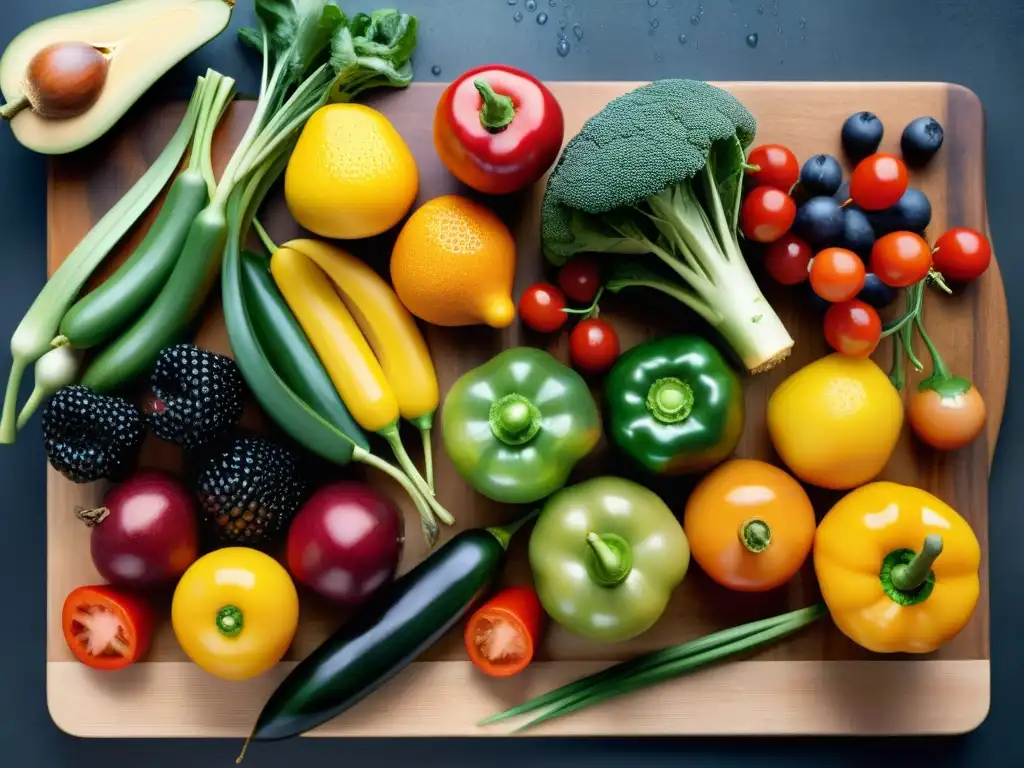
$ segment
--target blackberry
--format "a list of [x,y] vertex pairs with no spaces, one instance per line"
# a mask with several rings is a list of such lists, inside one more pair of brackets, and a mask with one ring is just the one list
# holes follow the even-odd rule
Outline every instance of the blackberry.
[[207,531],[220,543],[265,549],[283,541],[292,520],[305,500],[307,485],[298,473],[298,459],[294,453],[265,439],[244,437],[235,439],[223,452],[213,452],[200,464],[196,483],[202,518]]
[[150,430],[163,440],[188,448],[194,448],[211,442],[222,436],[239,420],[242,410],[243,383],[235,363],[232,359],[186,344],[162,350],[151,378],[151,389],[154,395],[146,410],[146,418]]
[[124,475],[125,471],[134,460],[144,436],[144,427],[137,409],[129,402],[119,397],[98,394],[85,386],[62,387],[47,403],[42,416],[45,452],[52,466],[73,482],[84,483],[104,479],[116,479]]

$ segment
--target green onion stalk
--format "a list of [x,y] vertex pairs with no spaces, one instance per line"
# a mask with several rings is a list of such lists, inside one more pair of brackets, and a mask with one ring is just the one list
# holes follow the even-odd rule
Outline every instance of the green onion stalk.
[[737,655],[749,652],[788,636],[812,624],[827,614],[826,605],[818,604],[778,616],[728,629],[679,645],[642,655],[566,685],[529,701],[480,721],[479,725],[489,725],[546,708],[545,712],[515,730],[520,732],[546,722],[651,685],[681,676]]

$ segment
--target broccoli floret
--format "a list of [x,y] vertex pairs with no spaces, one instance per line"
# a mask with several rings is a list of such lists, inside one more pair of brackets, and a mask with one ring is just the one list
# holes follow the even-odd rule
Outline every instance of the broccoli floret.
[[752,114],[731,93],[704,82],[673,79],[653,82],[614,99],[569,142],[549,178],[542,210],[542,241],[546,258],[558,266],[580,252],[634,255],[652,253],[671,267],[688,285],[672,283],[632,264],[619,267],[605,286],[613,291],[640,286],[652,287],[678,298],[719,330],[751,371],[766,370],[788,355],[793,342],[756,285],[742,257],[736,234],[746,148],[753,141],[757,124]]

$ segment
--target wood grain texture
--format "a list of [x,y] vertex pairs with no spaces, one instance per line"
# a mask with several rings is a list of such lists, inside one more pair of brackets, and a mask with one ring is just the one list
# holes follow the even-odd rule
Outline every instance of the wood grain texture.
[[[74,519],[73,508],[99,502],[104,485],[73,486],[51,470],[48,481],[50,706],[62,727],[84,735],[225,735],[225,727],[240,734],[268,684],[265,680],[228,687],[188,666],[167,622],[161,626],[148,661],[124,677],[137,682],[114,683],[74,667],[61,636],[58,611],[71,588],[98,579],[88,556],[88,532]],[[841,156],[838,127],[851,111],[867,108],[879,114],[889,129],[882,149],[896,152],[901,127],[918,115],[931,114],[947,125],[946,145],[928,169],[912,174],[912,183],[927,193],[933,204],[932,237],[956,224],[985,230],[983,116],[980,104],[968,90],[944,84],[726,83],[759,119],[758,143],[784,142],[803,159],[821,151]],[[850,642],[827,621],[756,656],[773,674],[751,681],[745,665],[730,665],[712,673],[735,689],[730,718],[722,717],[710,692],[681,683],[664,688],[660,699],[644,699],[642,722],[598,714],[547,729],[552,733],[609,733],[840,732],[833,701],[815,697],[823,680],[850,677],[882,685],[895,668]],[[951,298],[928,293],[924,318],[952,370],[975,380],[989,408],[989,429],[973,446],[951,455],[931,451],[905,433],[882,478],[925,487],[958,509],[974,526],[987,557],[988,472],[1001,421],[1008,380],[1009,336],[1005,293],[996,263],[979,282]],[[727,593],[693,567],[660,622],[641,638],[619,645],[599,647],[552,626],[539,653],[539,663],[524,676],[537,692],[566,677],[569,664],[612,661],[805,605],[819,598],[810,564],[788,586],[762,596]],[[49,206],[49,267],[54,269],[91,226],[141,174],[176,127],[182,108],[170,106],[123,126],[83,157],[61,158],[52,165]],[[899,657],[900,675],[945,681],[943,669],[970,669],[947,706],[929,706],[885,732],[869,695],[844,699],[853,712],[842,727],[849,733],[959,731],[979,722],[988,706],[988,562],[982,562],[982,599],[969,626],[941,650],[925,657]],[[827,351],[819,317],[796,291],[764,282],[768,297],[797,341],[793,357],[777,369],[746,381],[748,422],[737,455],[775,460],[762,415],[768,396],[786,376]],[[466,724],[492,711],[478,699],[486,682],[462,669],[460,680],[423,699],[380,692],[366,706],[388,706],[391,723],[358,726],[332,725],[328,733],[339,734],[380,727],[377,735],[410,733],[404,723],[425,718],[422,732],[449,733],[440,723],[455,710]],[[566,336],[541,337],[516,325],[504,330],[424,328],[444,394],[461,374],[505,348],[520,344],[542,346],[565,359]],[[420,202],[448,192],[469,193],[445,171],[433,150],[429,119],[442,86],[425,84],[375,99],[409,143],[420,165]],[[618,327],[624,347],[674,331],[707,331],[680,305],[645,292],[625,293],[602,302],[602,313]],[[490,202],[511,227],[519,248],[515,296],[545,273],[538,240],[541,187],[511,198]],[[439,499],[458,517],[458,529],[514,519],[517,510],[482,499],[460,479],[434,436]],[[636,83],[556,83],[551,86],[565,109],[567,137],[608,101]],[[693,480],[653,480],[631,473],[603,445],[576,470],[574,479],[601,473],[631,475],[656,491],[680,513]],[[301,630],[287,658],[302,659],[345,618],[311,594],[303,593]],[[465,657],[460,635],[455,631],[425,654],[416,675],[450,673],[423,670],[458,670]],[[235,105],[217,135],[215,165],[224,165],[251,112],[251,103]],[[279,195],[273,196],[261,218],[278,242],[300,234]],[[227,354],[229,347],[215,298],[198,333],[196,343]],[[87,698],[108,697],[115,688],[139,714],[134,723],[115,723]],[[346,246],[386,274],[392,234]],[[177,453],[150,437],[144,448],[141,465],[178,469],[184,460]],[[397,498],[411,532],[418,529],[413,507],[388,479],[341,467],[336,475],[363,476]],[[514,545],[505,581],[524,584],[529,576],[524,541]],[[402,568],[407,569],[426,554],[419,536],[409,536]],[[819,519],[840,495],[809,488]],[[135,232],[104,269],[105,275],[130,252],[143,232]],[[247,425],[266,426],[256,408],[247,409]],[[805,703],[797,707],[788,696],[801,684]],[[876,356],[887,369],[891,349],[885,343]],[[154,596],[162,610],[169,604],[169,593]],[[684,718],[676,707],[693,707]],[[663,699],[682,696],[672,707]]]

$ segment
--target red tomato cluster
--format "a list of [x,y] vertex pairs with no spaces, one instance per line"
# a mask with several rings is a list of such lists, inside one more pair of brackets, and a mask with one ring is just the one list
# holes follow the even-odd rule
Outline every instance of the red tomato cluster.
[[[789,231],[797,217],[797,205],[790,192],[799,187],[800,165],[794,153],[785,146],[773,144],[759,146],[749,152],[747,177],[750,187],[739,212],[741,229],[747,240],[765,244],[763,264],[768,275],[781,285],[796,285],[808,280],[816,296],[831,304],[824,318],[824,334],[831,347],[844,355],[866,357],[876,349],[884,329],[876,308],[858,298],[864,288],[864,298],[882,307],[865,289],[866,276],[872,272],[882,284],[895,288],[906,288],[926,279],[933,270],[952,281],[968,282],[980,276],[991,263],[991,246],[985,236],[971,229],[955,228],[943,234],[931,248],[925,239],[913,231],[895,231],[877,238],[867,259],[844,247],[824,247],[816,252],[804,239]],[[849,198],[842,206],[853,204],[866,213],[878,212],[897,205],[909,187],[909,175],[904,160],[891,154],[875,153],[861,160],[854,169],[849,183]]]
[[[621,353],[620,342],[614,327],[594,313],[601,286],[600,270],[596,262],[585,256],[572,259],[561,268],[557,277],[558,286],[547,283],[540,283],[530,286],[519,299],[519,315],[529,328],[542,333],[553,333],[563,327],[571,314],[587,315],[572,330],[569,341],[571,361],[576,368],[591,373],[599,373],[609,369]],[[589,307],[591,311],[568,309],[567,298]]]

